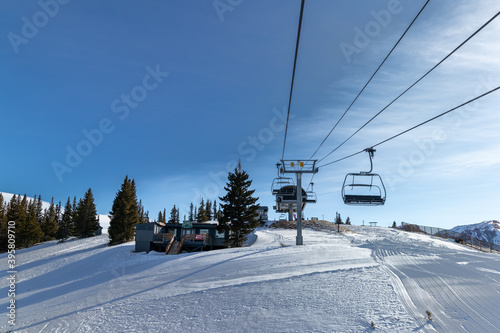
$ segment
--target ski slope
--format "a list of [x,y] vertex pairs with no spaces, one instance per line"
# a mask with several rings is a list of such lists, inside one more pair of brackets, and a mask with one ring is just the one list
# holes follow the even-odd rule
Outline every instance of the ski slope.
[[[63,243],[50,242],[17,252],[18,269],[16,290],[17,318],[16,332],[251,332],[371,332],[371,321],[380,332],[408,331],[431,332],[497,332],[500,325],[500,255],[478,252],[452,242],[386,228],[352,226],[353,233],[340,234],[304,229],[304,246],[294,246],[296,230],[258,229],[254,243],[248,247],[172,256],[156,253],[133,253],[134,242],[108,248],[106,235]],[[0,280],[0,305],[8,304],[6,270],[2,270]],[[0,333],[9,329],[6,316],[1,317]],[[432,321],[427,320],[426,309],[432,313]],[[6,254],[1,254],[1,262],[6,264]]]

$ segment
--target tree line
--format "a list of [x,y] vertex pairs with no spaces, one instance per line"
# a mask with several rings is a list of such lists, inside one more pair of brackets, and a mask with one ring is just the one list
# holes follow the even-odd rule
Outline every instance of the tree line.
[[72,236],[82,238],[92,236],[97,232],[100,227],[93,196],[90,187],[83,197],[77,201],[76,196],[72,200],[69,196],[63,209],[61,202],[55,204],[53,197],[48,208],[44,209],[42,199],[40,195],[34,197],[33,199],[26,196],[14,195],[9,202],[5,201],[3,196],[0,192],[0,251],[7,251],[7,229],[8,221],[15,221],[16,248],[26,248],[42,242],[57,239],[64,241]]
[[[229,237],[227,241],[227,246],[236,247],[242,246],[250,233],[254,231],[259,224],[258,204],[256,204],[259,198],[253,197],[255,190],[249,190],[253,180],[249,180],[249,175],[242,169],[240,163],[234,171],[228,173],[228,181],[225,187],[226,195],[218,198],[221,203],[218,208],[216,200],[212,201],[202,198],[198,206],[191,203],[187,221],[195,222],[218,221],[217,231],[224,232],[228,231]],[[170,223],[180,223],[179,216],[179,209],[174,205],[170,213],[170,217],[167,221],[166,214],[166,209],[159,212],[157,222]],[[186,221],[186,215],[183,220]]]
[[[207,199],[206,203],[204,198],[202,198],[198,206],[194,206],[193,202],[190,205],[190,209],[187,217],[185,214],[183,221],[197,222],[218,221],[221,214],[221,210],[220,207],[217,207],[217,200],[211,201]],[[155,222],[170,223],[176,224],[181,223],[180,216],[180,209],[174,205],[170,212],[168,220],[166,209],[163,209],[163,211],[159,211],[158,216]]]
[[[15,221],[16,243],[16,248],[25,248],[44,241],[58,239],[65,242],[69,237],[89,237],[94,235],[100,226],[91,188],[77,201],[76,196],[71,200],[69,196],[63,209],[61,202],[55,205],[53,197],[48,209],[43,209],[41,195],[30,200],[27,196],[15,195],[7,204],[0,192],[0,251],[7,251],[7,239],[8,221]],[[258,199],[253,197],[254,190],[248,190],[252,182],[246,172],[238,165],[234,172],[229,172],[228,181],[225,187],[227,194],[223,197],[219,197],[221,203],[218,208],[216,200],[212,201],[201,199],[200,204],[195,207],[191,202],[188,220],[194,222],[219,221],[218,228],[220,232],[229,231],[228,246],[241,246],[247,237],[259,224],[257,210],[259,206],[256,203]],[[126,176],[114,199],[110,213],[110,225],[108,229],[109,245],[114,245],[134,240],[135,234],[135,225],[150,222],[149,212],[145,210],[141,200],[137,199],[135,180]],[[165,209],[158,214],[158,222],[180,223],[180,210],[174,205],[167,221]]]

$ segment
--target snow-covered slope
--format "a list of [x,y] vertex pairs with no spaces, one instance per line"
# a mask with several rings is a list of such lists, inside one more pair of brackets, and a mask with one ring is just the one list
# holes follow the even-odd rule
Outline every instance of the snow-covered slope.
[[[0,192],[2,195],[5,203],[6,201],[6,203],[10,202],[10,201],[14,195],[15,194],[4,192]],[[50,202],[47,202],[42,200],[42,208],[44,209],[48,209],[50,206]],[[28,201],[29,200],[33,200],[33,198],[27,196]],[[17,193],[16,196],[18,195]]]
[[[304,229],[304,246],[295,246],[296,230],[261,229],[256,232],[257,240],[249,247],[170,256],[159,253],[133,253],[134,242],[108,248],[106,235],[62,243],[52,242],[19,251],[16,259],[18,268],[16,289],[17,319],[16,332],[315,332],[370,332],[372,321],[379,332],[498,332],[500,300],[500,255],[477,252],[455,243],[423,235],[385,228],[352,226],[353,233],[341,234]],[[0,304],[8,304],[6,270],[0,271]],[[0,332],[9,329],[6,316],[1,317]],[[431,312],[433,320],[427,321],[426,310]],[[0,256],[1,262],[6,263],[6,254]]]
[[469,236],[477,238],[495,244],[500,245],[500,222],[496,220],[489,221],[485,221],[475,224],[458,226],[450,230],[457,232],[463,233]]

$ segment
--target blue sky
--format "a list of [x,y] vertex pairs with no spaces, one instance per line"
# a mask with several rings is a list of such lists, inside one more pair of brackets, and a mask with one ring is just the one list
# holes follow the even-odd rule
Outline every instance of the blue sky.
[[[98,1],[59,0],[23,1],[1,1],[0,46],[0,109],[4,159],[0,166],[0,191],[41,196],[45,200],[65,201],[68,196],[81,196],[92,186],[99,213],[108,214],[114,197],[126,174],[135,179],[139,197],[154,218],[159,210],[177,205],[184,209],[202,197],[212,199],[223,195],[223,183],[239,158],[250,175],[261,205],[274,206],[270,188],[281,155],[300,4],[300,0]],[[305,215],[333,220],[336,210],[356,224],[375,220],[385,227],[395,220],[444,227],[498,218],[498,193],[500,168],[499,96],[498,92],[377,148],[373,169],[383,177],[388,191],[385,207],[353,207],[343,205],[339,191],[346,173],[368,169],[368,157],[361,155],[321,168],[314,181],[319,203],[306,207]],[[285,156],[289,159],[308,159],[426,1],[413,0],[349,1],[306,0]],[[323,157],[499,11],[500,4],[495,0],[465,1],[431,1],[390,58],[314,158]],[[499,85],[500,24],[498,18],[442,65],[322,163],[329,162],[368,147],[418,123],[462,103]]]

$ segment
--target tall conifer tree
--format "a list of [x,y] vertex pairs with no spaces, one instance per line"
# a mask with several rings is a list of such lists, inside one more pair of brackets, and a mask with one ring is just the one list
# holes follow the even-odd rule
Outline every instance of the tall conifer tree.
[[61,242],[65,242],[70,236],[71,234],[73,215],[72,207],[70,197],[68,197],[61,219],[58,230],[57,237]]
[[135,231],[134,226],[140,222],[140,219],[138,211],[138,204],[135,185],[135,181],[130,179],[126,176],[120,190],[118,192],[115,197],[110,215],[111,219],[108,231],[110,240],[110,245],[115,245],[133,240]]
[[76,211],[74,223],[76,236],[83,238],[93,236],[99,227],[99,220],[97,216],[97,213],[91,188],[85,193],[84,198],[80,200],[76,208]]
[[6,217],[6,207],[2,193],[0,191],[0,252],[4,252],[8,250],[8,225]]
[[42,225],[42,230],[44,235],[43,237],[44,241],[55,239],[57,232],[58,227],[57,220],[56,208],[54,204],[54,199],[52,198],[49,208],[49,209],[44,211],[44,215]]
[[218,197],[221,202],[222,213],[219,219],[219,223],[218,228],[219,232],[230,231],[228,242],[228,246],[237,247],[242,246],[247,237],[259,224],[257,208],[260,206],[256,204],[258,199],[252,196],[255,191],[249,189],[252,183],[247,173],[241,169],[240,163],[233,173],[229,172],[228,181],[224,188],[227,192],[224,197]]

